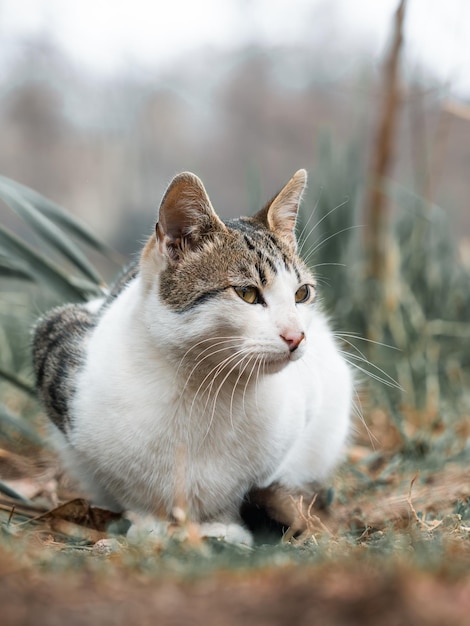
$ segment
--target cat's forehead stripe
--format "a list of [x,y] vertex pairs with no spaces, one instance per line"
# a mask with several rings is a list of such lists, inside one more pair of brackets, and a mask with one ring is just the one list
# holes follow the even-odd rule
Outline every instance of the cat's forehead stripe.
[[260,281],[263,287],[268,283],[265,272],[260,264],[257,264],[256,267],[257,270],[259,275]]
[[244,240],[249,250],[255,250],[255,246],[251,241],[249,237],[245,234],[244,235]]
[[300,281],[300,274],[294,261],[288,258],[286,254],[280,247],[275,237],[270,233],[264,229],[258,229],[249,224],[245,223],[241,220],[231,222],[235,227],[242,223],[243,235],[243,240],[248,250],[257,256],[255,267],[258,273],[262,287],[267,285],[268,281],[267,274],[277,275],[279,267],[283,267],[288,271],[295,271],[298,281]]
[[263,261],[269,260],[272,270],[276,273],[276,264],[272,262],[266,252],[269,252],[272,257],[281,258],[286,268],[289,269],[290,264],[286,254],[281,248],[275,236],[264,228],[258,226],[251,222],[247,222],[242,218],[236,219],[226,223],[233,230],[237,230],[243,232],[243,239],[247,248],[251,251],[256,251],[258,256],[263,255]]
[[272,233],[264,227],[247,218],[240,218],[225,222],[228,230],[212,234],[201,248],[183,259],[177,266],[170,267],[162,272],[160,283],[160,295],[167,305],[175,311],[182,312],[188,311],[220,294],[232,286],[256,286],[262,289],[269,287],[281,272],[287,272],[294,275],[298,285],[308,280],[305,274],[306,269],[294,251],[290,249]]

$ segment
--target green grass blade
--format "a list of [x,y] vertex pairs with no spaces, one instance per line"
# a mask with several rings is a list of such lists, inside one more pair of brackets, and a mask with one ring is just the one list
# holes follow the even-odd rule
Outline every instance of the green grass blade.
[[6,185],[9,189],[15,189],[46,217],[83,243],[94,249],[119,265],[123,265],[126,261],[118,252],[114,250],[99,239],[77,218],[71,215],[58,205],[32,189],[4,176],[0,176],[0,184]]
[[4,369],[0,365],[0,378],[2,378],[19,389],[32,397],[37,397],[36,391],[33,385],[22,379],[15,374],[11,372]]
[[0,225],[0,246],[4,252],[11,254],[14,259],[19,259],[26,264],[28,270],[37,282],[45,285],[53,290],[58,294],[66,301],[86,301],[89,295],[87,291],[74,284],[73,280],[58,267],[7,229]]
[[4,256],[0,255],[0,278],[7,278],[18,279],[23,280],[34,281],[34,279],[30,272],[21,264],[13,261]]
[[83,293],[87,295],[87,301],[92,297],[103,297],[105,293],[105,288],[101,285],[97,285],[96,283],[92,282],[80,277],[74,276],[70,276],[69,279],[71,283]]
[[1,434],[8,437],[8,433],[14,432],[30,442],[36,444],[42,444],[42,441],[39,435],[26,419],[12,414],[5,405],[0,404],[0,430]]
[[0,198],[39,235],[67,259],[82,273],[89,279],[98,284],[103,284],[104,281],[96,270],[77,246],[66,236],[62,230],[46,217],[39,212],[30,202],[8,184],[0,180]]

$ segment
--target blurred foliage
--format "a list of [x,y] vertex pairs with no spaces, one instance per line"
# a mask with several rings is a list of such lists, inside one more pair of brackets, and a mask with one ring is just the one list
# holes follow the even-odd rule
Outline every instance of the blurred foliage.
[[[379,284],[368,276],[361,211],[366,185],[365,148],[355,141],[342,148],[335,147],[331,135],[324,134],[318,144],[318,165],[299,225],[301,251],[319,277],[322,300],[345,347],[346,357],[359,372],[359,377],[369,392],[368,401],[385,409],[401,433],[404,446],[408,435],[422,425],[422,437],[445,432],[445,426],[468,421],[470,410],[470,271],[458,259],[457,248],[445,211],[411,191],[386,180],[382,186],[393,214],[388,265],[384,283]],[[462,438],[455,439],[457,447],[465,446],[469,434],[464,432]],[[307,215],[314,206],[314,218]]]
[[30,444],[37,444],[37,435],[25,417],[35,417],[38,408],[31,401],[36,395],[32,379],[31,352],[29,343],[32,326],[41,313],[60,303],[72,301],[85,301],[104,293],[104,280],[79,246],[79,242],[111,259],[116,257],[115,253],[98,239],[87,227],[58,206],[34,191],[5,177],[0,177],[0,198],[31,230],[21,237],[0,224],[0,280],[2,287],[2,297],[0,301],[0,373],[2,396],[0,403],[0,439],[11,438],[11,432]]

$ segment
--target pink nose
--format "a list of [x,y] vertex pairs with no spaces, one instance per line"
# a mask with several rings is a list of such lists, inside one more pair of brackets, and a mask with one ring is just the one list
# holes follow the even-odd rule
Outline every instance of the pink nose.
[[305,339],[305,333],[302,331],[287,331],[280,334],[281,338],[285,341],[290,351],[291,352],[295,351],[303,340]]

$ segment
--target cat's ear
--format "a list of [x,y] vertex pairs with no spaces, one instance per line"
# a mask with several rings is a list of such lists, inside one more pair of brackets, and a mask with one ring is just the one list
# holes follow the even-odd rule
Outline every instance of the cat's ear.
[[282,238],[286,240],[292,245],[296,245],[295,232],[296,221],[300,203],[307,183],[307,173],[305,169],[299,169],[293,176],[281,191],[260,211],[254,217],[255,220],[261,223]]
[[212,206],[206,191],[200,179],[195,175],[189,172],[183,172],[174,178],[164,194],[159,211],[159,217],[156,229],[157,243],[160,251],[173,261],[178,261],[187,250],[197,249],[202,243],[202,238],[217,230],[226,230],[225,226],[216,214]]

